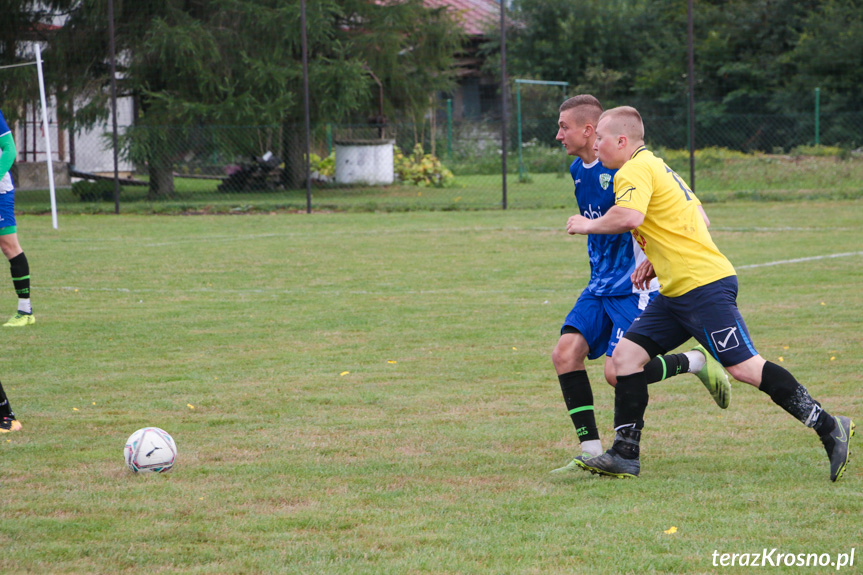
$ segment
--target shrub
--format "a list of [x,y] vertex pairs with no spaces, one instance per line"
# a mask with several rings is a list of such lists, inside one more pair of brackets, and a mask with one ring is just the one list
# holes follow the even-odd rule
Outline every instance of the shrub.
[[[696,169],[704,169],[719,168],[732,160],[751,159],[756,157],[756,155],[719,147],[708,147],[695,150]],[[658,147],[653,150],[657,157],[662,158],[671,168],[679,173],[688,173],[689,167],[689,151],[685,149],[674,149]]]
[[847,159],[851,153],[846,149],[834,146],[820,146],[798,146],[792,149],[790,154],[796,156],[834,157],[841,159]]
[[[72,184],[72,191],[82,202],[105,201],[114,201],[114,182],[111,180],[97,180],[95,181],[80,181]],[[121,186],[120,193],[123,191]]]
[[405,155],[398,147],[394,147],[394,166],[396,175],[404,184],[412,184],[422,187],[428,186],[441,188],[454,186],[455,178],[450,170],[445,167],[437,157],[431,154],[425,154],[422,145],[418,142],[410,155]]
[[[453,160],[449,165],[455,173],[461,175],[473,174],[488,175],[501,174],[502,152],[498,144],[488,145],[480,145],[473,141],[471,146],[458,146],[454,151]],[[525,171],[530,174],[549,173],[567,174],[573,158],[568,157],[561,146],[545,145],[540,143],[536,138],[523,144],[522,151],[522,158]],[[518,150],[514,147],[507,153],[507,172],[511,174],[519,173]]]
[[331,152],[327,157],[323,158],[314,153],[310,153],[310,170],[328,179],[334,178],[335,174],[335,152]]

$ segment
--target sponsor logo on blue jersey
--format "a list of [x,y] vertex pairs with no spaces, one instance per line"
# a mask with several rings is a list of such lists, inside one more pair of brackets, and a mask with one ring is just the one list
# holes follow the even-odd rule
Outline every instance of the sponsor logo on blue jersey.
[[[636,266],[636,255],[632,234],[628,233],[613,235],[588,235],[587,244],[592,275],[587,288],[596,295],[611,296],[630,294],[635,291],[630,278]],[[585,217],[592,220],[601,217],[615,204],[613,181],[616,170],[607,169],[597,161],[586,166],[580,158],[576,158],[570,169],[575,187],[574,193],[580,212]]]
[[600,218],[603,214],[602,209],[598,207],[594,208],[590,203],[587,208],[583,213],[584,217],[592,220]]

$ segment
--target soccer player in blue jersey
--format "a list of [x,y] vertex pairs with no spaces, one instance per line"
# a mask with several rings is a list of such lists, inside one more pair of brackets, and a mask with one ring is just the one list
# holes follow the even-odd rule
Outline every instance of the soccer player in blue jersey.
[[[589,283],[564,321],[559,339],[552,356],[566,406],[580,442],[581,453],[565,466],[552,472],[564,472],[579,469],[576,461],[602,454],[602,446],[595,420],[592,389],[585,367],[585,360],[611,356],[620,338],[647,305],[658,286],[654,279],[652,286],[643,280],[650,270],[644,253],[628,233],[614,235],[588,235],[587,245],[591,271]],[[598,161],[593,147],[597,122],[603,110],[599,101],[591,95],[579,95],[568,99],[560,106],[559,129],[557,136],[569,155],[576,156],[570,168],[579,210],[586,218],[598,218],[614,205],[613,181],[616,171],[605,167]],[[695,373],[708,389],[719,406],[726,409],[730,396],[730,387],[727,376],[717,362],[699,346],[686,353],[655,357],[647,368],[651,382],[661,381],[667,377],[687,372]],[[613,361],[605,360],[605,379],[612,385],[617,384]]]
[[840,479],[849,461],[849,445],[855,426],[850,417],[830,415],[786,369],[763,358],[756,350],[736,303],[738,284],[735,269],[714,243],[700,213],[700,201],[679,176],[644,146],[644,125],[639,112],[633,107],[618,107],[603,113],[596,127],[595,151],[606,166],[618,169],[614,180],[615,204],[599,217],[572,216],[566,225],[569,234],[617,234],[630,232],[649,258],[660,283],[660,291],[621,339],[612,356],[617,378],[615,393],[615,442],[604,454],[575,463],[590,472],[617,477],[634,477],[640,474],[640,439],[649,397],[647,368],[651,358],[677,346],[694,336],[737,380],[751,384],[768,395],[773,402],[818,434],[829,458],[831,482]]
[[4,117],[0,110],[0,249],[9,261],[13,285],[18,297],[18,312],[4,324],[4,327],[22,327],[35,323],[30,298],[30,273],[28,261],[18,241],[14,207],[14,197],[15,191],[13,181],[9,171],[17,155],[17,151],[13,137]]

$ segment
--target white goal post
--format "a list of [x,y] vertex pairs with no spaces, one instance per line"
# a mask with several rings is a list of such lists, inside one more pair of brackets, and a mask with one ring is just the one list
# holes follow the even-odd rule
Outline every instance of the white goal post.
[[10,68],[35,64],[37,68],[38,81],[41,105],[44,141],[46,153],[46,162],[48,174],[52,219],[52,223],[54,230],[58,228],[55,186],[53,171],[52,155],[50,137],[50,126],[48,120],[46,97],[42,64],[41,49],[38,43],[35,43],[36,60],[32,62],[27,62],[4,66],[0,66],[0,69]]

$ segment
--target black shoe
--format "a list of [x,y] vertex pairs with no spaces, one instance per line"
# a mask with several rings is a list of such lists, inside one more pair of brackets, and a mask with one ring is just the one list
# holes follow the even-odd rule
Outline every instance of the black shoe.
[[850,418],[842,416],[834,417],[836,424],[834,430],[827,435],[820,438],[830,459],[830,479],[834,482],[841,478],[845,470],[850,456],[849,441],[854,434],[855,425]]
[[[638,457],[638,448],[641,432],[631,428],[623,428],[618,431],[613,446],[603,454],[586,460],[582,460],[577,458],[573,460],[576,465],[592,473],[621,478],[636,478],[640,472],[640,463]],[[624,458],[621,452],[634,453],[634,458]]]
[[18,420],[13,417],[3,417],[0,421],[0,433],[4,433],[13,432],[21,430],[22,426]]

